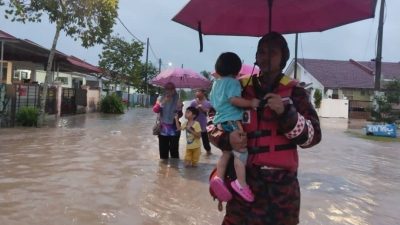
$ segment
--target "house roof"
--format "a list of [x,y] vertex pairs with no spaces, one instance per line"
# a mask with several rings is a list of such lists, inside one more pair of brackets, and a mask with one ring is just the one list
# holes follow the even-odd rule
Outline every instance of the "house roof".
[[[19,61],[30,61],[32,62],[46,64],[50,53],[50,50],[30,40],[26,39],[19,39],[5,32],[0,30],[0,40],[5,41],[4,46],[4,60]],[[102,72],[99,67],[90,64],[74,56],[69,56],[57,50],[56,49],[55,58],[55,62],[59,67],[60,71],[66,71],[86,73],[100,73]]]
[[15,37],[1,30],[0,31],[0,40],[9,40],[16,39]]
[[[400,80],[400,62],[397,63],[393,62],[382,62],[381,72],[383,80],[384,79],[395,79]],[[364,65],[369,68],[375,72],[375,61],[369,61],[367,62],[358,62],[363,65]]]
[[[328,88],[357,88],[374,89],[374,62],[357,62],[351,59],[347,61],[314,59],[298,59],[298,63],[304,68],[323,85]],[[393,79],[395,78],[400,79],[400,63],[392,63],[382,62],[382,79]]]
[[94,73],[101,73],[102,71],[99,67],[92,65],[74,56],[68,56],[66,59],[69,63],[77,67],[84,68],[93,72]]

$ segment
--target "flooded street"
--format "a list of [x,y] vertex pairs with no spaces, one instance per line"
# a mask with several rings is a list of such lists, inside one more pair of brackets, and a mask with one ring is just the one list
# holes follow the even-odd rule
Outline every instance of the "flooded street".
[[[220,153],[213,147],[213,155],[207,156],[203,150],[198,168],[184,168],[182,161],[160,162],[158,151],[158,139],[150,133],[155,120],[155,114],[149,109],[134,109],[123,115],[112,115],[92,114],[64,117],[53,126],[39,129],[33,128],[0,129],[0,225],[92,225],[99,224],[122,225],[187,225],[220,224],[224,214],[217,211],[217,203],[213,202],[208,192],[208,177]],[[348,126],[345,120],[336,119],[322,119],[323,141],[316,148],[300,150],[300,163],[299,176],[302,194],[301,224],[379,224],[397,224],[400,219],[399,209],[400,195],[400,142],[386,143],[369,141],[351,136],[344,132]],[[182,134],[180,150],[182,160],[184,149],[184,140]]]

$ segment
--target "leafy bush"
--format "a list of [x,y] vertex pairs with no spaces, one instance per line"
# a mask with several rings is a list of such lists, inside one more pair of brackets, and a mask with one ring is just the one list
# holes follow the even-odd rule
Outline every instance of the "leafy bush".
[[124,105],[122,99],[114,93],[112,94],[107,96],[102,99],[100,104],[101,108],[101,112],[106,113],[124,114]]
[[371,113],[371,115],[375,122],[393,123],[400,120],[400,112],[398,106],[400,103],[400,80],[395,80],[387,82],[384,86],[384,88],[381,93],[375,93],[374,100],[375,106]]
[[374,100],[376,104],[375,109],[371,111],[371,115],[375,122],[393,123],[396,119],[396,115],[393,111],[391,103],[388,100],[387,96],[383,95],[379,96],[374,96]]
[[314,93],[314,100],[315,108],[320,108],[322,98],[322,94],[320,89],[316,89]]
[[31,107],[22,107],[18,112],[16,116],[17,122],[23,126],[37,126],[38,119],[39,115],[39,111],[37,108]]

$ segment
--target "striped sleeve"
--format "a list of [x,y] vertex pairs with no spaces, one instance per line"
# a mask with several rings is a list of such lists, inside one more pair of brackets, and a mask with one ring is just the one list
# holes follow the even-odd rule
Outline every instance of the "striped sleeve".
[[321,139],[321,132],[318,115],[309,100],[307,92],[303,88],[295,87],[293,90],[291,98],[293,103],[285,106],[285,110],[283,114],[279,117],[279,130],[289,139],[294,143],[298,145],[303,148],[308,148],[313,146],[319,143]]

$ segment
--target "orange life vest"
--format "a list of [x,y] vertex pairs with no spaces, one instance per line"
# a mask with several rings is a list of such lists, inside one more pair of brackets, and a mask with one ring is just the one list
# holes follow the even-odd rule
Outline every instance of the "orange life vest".
[[[248,139],[248,149],[249,153],[248,164],[250,165],[276,167],[292,171],[296,171],[298,167],[298,160],[297,145],[293,143],[281,133],[278,130],[278,126],[277,119],[272,110],[265,106],[262,111],[258,112],[254,109],[247,110],[243,124],[244,129],[247,133]],[[279,82],[279,86],[275,89],[274,93],[280,95],[283,100],[289,100],[285,104],[290,104],[293,87],[297,86],[297,81],[293,80],[287,76],[283,76]],[[241,79],[242,86],[244,86],[243,97],[247,99],[252,99],[257,97],[251,78]]]

